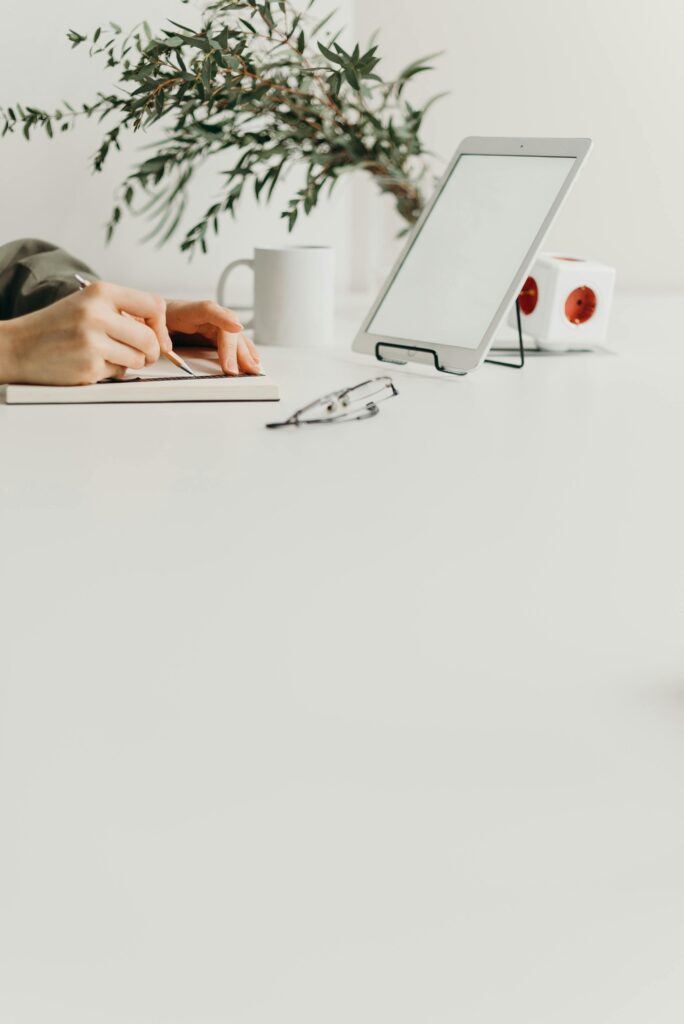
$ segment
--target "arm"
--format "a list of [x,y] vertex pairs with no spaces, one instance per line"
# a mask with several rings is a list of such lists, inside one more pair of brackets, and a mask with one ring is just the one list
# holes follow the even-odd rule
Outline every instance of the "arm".
[[76,273],[94,281],[99,277],[91,268],[62,249],[50,243],[34,239],[20,239],[0,247],[0,320],[9,320],[42,309],[80,289],[75,278]]
[[86,265],[55,245],[35,240],[22,240],[0,247],[0,383],[82,384],[125,373],[126,368],[139,369],[173,347],[169,332],[187,342],[210,342],[217,348],[221,367],[228,374],[261,372],[259,355],[252,342],[241,333],[242,329],[235,314],[211,302],[168,302],[143,292],[98,283],[81,293],[75,274],[97,281],[97,275]]
[[98,282],[85,290],[69,295],[46,308],[0,323],[0,383],[26,383],[64,385],[87,384],[109,377],[122,376],[127,368],[138,369],[157,360],[161,352],[172,348],[165,321],[165,302],[159,296]]

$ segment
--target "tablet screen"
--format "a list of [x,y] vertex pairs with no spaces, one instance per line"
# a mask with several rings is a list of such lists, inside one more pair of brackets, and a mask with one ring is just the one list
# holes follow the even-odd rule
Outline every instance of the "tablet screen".
[[477,350],[575,163],[575,157],[488,155],[462,155],[455,165],[368,328],[371,334],[420,343],[442,344]]

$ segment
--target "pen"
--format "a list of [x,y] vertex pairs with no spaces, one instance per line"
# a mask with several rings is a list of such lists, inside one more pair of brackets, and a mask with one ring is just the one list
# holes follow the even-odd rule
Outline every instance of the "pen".
[[[188,374],[193,377],[197,376],[191,368],[187,364],[173,349],[168,352],[162,353],[168,360]],[[79,274],[75,272],[74,276],[82,291],[92,283]]]

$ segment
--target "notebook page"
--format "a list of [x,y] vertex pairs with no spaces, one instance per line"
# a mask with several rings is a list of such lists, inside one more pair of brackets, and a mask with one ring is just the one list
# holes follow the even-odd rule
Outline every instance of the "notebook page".
[[[216,349],[190,348],[177,348],[177,352],[197,376],[208,377],[220,377],[224,375],[219,363]],[[128,370],[124,379],[132,381],[143,380],[159,380],[192,379],[185,372],[167,359],[162,357],[154,364],[146,366],[139,370]]]

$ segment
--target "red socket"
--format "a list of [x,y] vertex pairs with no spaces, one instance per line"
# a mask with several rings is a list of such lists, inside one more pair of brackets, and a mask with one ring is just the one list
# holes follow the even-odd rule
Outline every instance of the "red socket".
[[597,308],[597,297],[594,291],[588,286],[582,286],[572,291],[566,300],[565,307],[565,315],[570,322],[577,325],[583,324],[590,320]]
[[527,316],[531,315],[538,303],[539,296],[537,283],[534,278],[530,276],[525,282],[519,297],[519,304],[521,313]]

